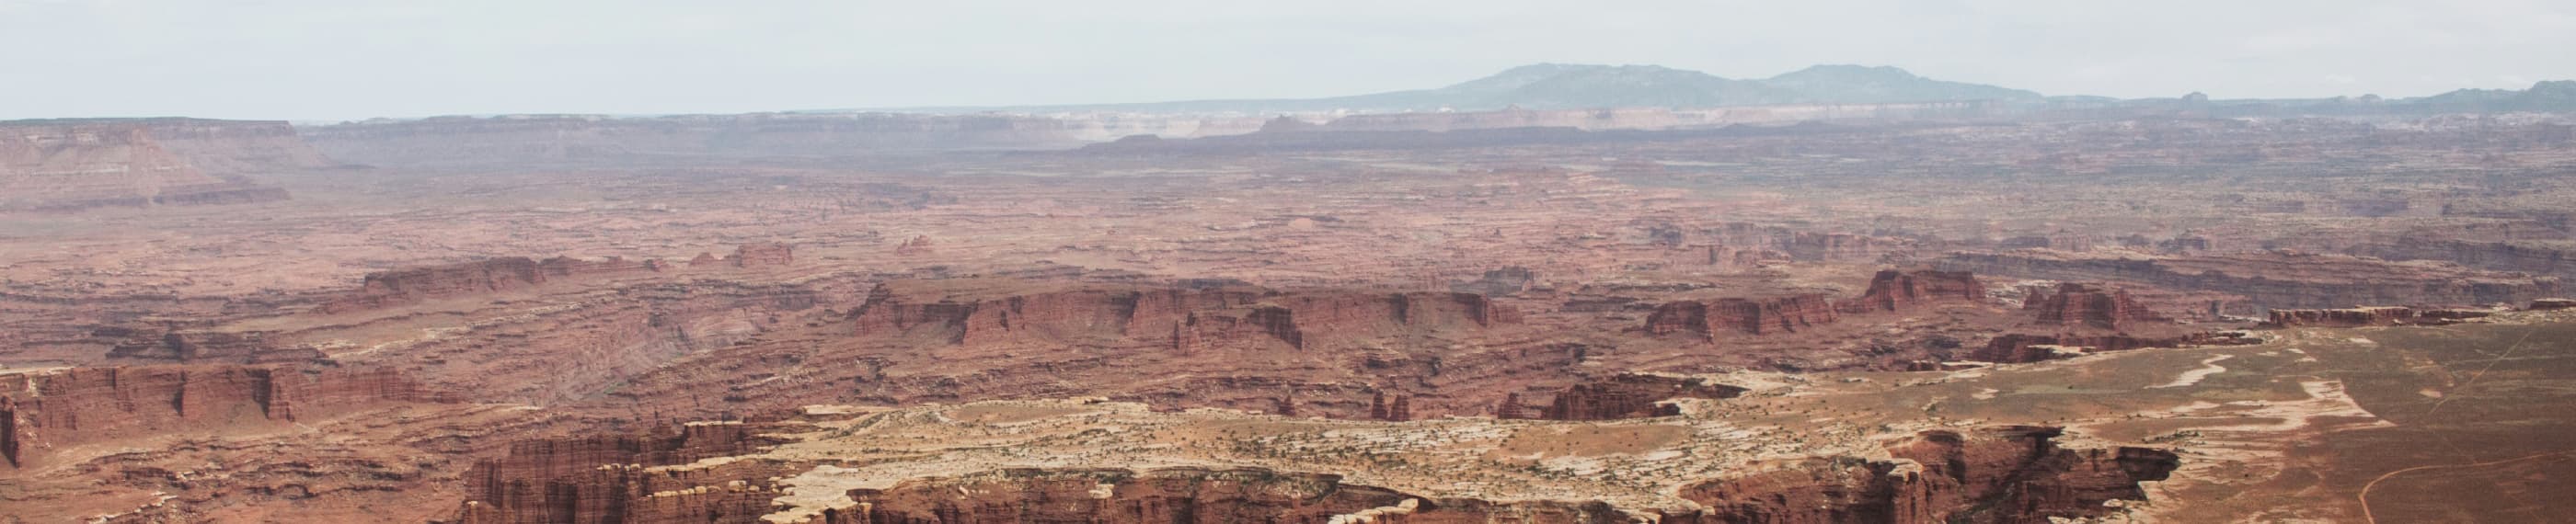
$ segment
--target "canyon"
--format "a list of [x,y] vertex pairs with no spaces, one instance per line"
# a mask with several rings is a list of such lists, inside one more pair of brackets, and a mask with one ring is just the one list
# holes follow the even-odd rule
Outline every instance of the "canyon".
[[[2561,112],[2444,114],[2432,103],[2009,100],[1797,100],[1768,104],[1162,113],[1135,108],[638,116],[486,115],[318,124],[159,118],[0,122],[0,508],[0,522],[900,523],[1017,522],[1781,522],[2320,521],[2544,514],[2569,491],[2552,462],[2492,463],[2556,451],[2514,428],[2558,428],[2571,418],[2548,408],[2576,307],[2564,285],[2576,136]],[[2403,444],[2437,436],[2472,442],[2470,463]],[[2456,467],[2511,471],[2512,487],[2420,472]]]

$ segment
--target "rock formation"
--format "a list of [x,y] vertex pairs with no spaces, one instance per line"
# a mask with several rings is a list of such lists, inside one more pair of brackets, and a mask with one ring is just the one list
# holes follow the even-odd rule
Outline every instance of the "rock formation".
[[2036,296],[2025,301],[2024,309],[2035,313],[2038,322],[2047,325],[2080,326],[2117,330],[2122,329],[2133,323],[2169,323],[2173,321],[2133,301],[2126,289],[2079,283],[2060,284],[2053,293]]
[[1650,333],[1659,335],[1680,332],[1692,333],[1702,339],[1712,340],[1726,333],[1761,334],[1799,331],[1839,320],[1839,313],[1825,294],[1803,294],[1789,296],[1757,299],[1737,298],[1677,301],[1660,305],[1647,320],[1646,329]]
[[[1745,388],[1713,383],[1704,379],[1646,374],[1624,373],[1604,379],[1574,385],[1557,394],[1551,403],[1540,410],[1535,418],[1553,420],[1606,420],[1679,415],[1679,408],[1664,402],[1678,398],[1718,399],[1733,398],[1745,392]],[[1506,399],[1498,418],[1519,418],[1527,411],[1516,394]]]
[[181,119],[105,120],[49,120],[0,122],[0,211],[75,211],[93,208],[256,203],[288,199],[285,190],[253,183],[241,174],[317,167],[328,162],[300,147],[283,122],[237,122]]
[[2330,327],[2387,326],[2416,322],[2419,313],[2413,308],[2392,306],[2339,309],[2273,309],[2265,325],[2275,327],[2319,326]]
[[1775,471],[1687,487],[1682,496],[1708,505],[1714,522],[1750,522],[2033,523],[2099,516],[2109,511],[2102,503],[2112,500],[2142,500],[2146,495],[2139,482],[2165,480],[2181,463],[2173,452],[2146,448],[2070,450],[2056,446],[2059,428],[2008,426],[1966,431],[1930,430],[1888,445],[1894,460],[1824,459],[1792,464]]
[[2033,278],[2135,282],[2169,289],[2218,291],[2246,296],[2259,308],[2307,308],[2348,306],[2354,304],[2446,304],[2471,305],[2521,301],[2558,294],[2561,284],[2557,278],[2419,264],[2404,264],[2346,256],[2273,252],[2244,254],[2117,258],[2075,255],[2043,251],[2019,251],[2004,253],[1952,253],[1937,264],[1944,268]]
[[1985,289],[1971,273],[1962,271],[1938,271],[1928,270],[1908,271],[1884,270],[1877,273],[1863,295],[1843,303],[1844,312],[1894,311],[1919,303],[1946,301],[1972,303],[1985,299]]
[[233,425],[292,421],[365,407],[378,402],[434,400],[432,396],[394,370],[289,366],[189,365],[82,368],[45,372],[0,375],[0,453],[14,466],[24,467],[45,450],[113,439],[161,434],[188,429],[215,429]]

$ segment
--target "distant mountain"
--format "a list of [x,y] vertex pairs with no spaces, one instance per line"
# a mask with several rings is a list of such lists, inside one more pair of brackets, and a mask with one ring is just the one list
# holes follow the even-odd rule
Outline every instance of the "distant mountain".
[[1987,85],[1936,80],[1918,76],[1897,67],[1848,65],[1820,65],[1760,81],[1764,85],[1798,94],[1802,102],[1871,103],[1970,100],[2029,100],[2042,98],[2037,92]]
[[911,108],[906,110],[942,112],[1003,111],[1023,112],[1112,111],[1159,113],[1267,113],[1347,110],[1376,112],[1453,110],[1470,111],[1517,107],[1529,109],[1572,109],[1626,107],[1697,108],[1798,103],[1879,103],[1984,100],[2039,100],[2039,93],[1987,85],[1927,79],[1891,66],[1821,65],[1765,79],[1753,80],[1729,79],[1701,72],[1650,65],[1600,65],[1543,63],[1512,68],[1490,76],[1440,88],[1314,99],[1254,99],[1084,105],[953,108]]
[[2576,80],[2539,81],[2530,88],[2525,90],[2478,89],[2462,89],[2419,99],[2420,102],[2440,107],[2462,110],[2495,111],[2576,111]]

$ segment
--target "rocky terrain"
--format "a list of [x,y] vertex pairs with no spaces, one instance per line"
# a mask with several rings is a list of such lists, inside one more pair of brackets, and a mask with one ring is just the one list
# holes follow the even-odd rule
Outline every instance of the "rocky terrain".
[[1629,68],[1536,68],[1440,92],[1504,104],[1489,111],[1173,115],[1092,111],[975,114],[811,113],[629,117],[485,116],[314,125],[174,119],[0,122],[0,508],[0,522],[1572,522],[2529,521],[2569,509],[2562,381],[2576,302],[2566,300],[2576,126],[2556,113],[2440,113],[2415,102],[2244,105],[2184,100],[2087,104],[1866,68],[1825,67],[1758,81]]

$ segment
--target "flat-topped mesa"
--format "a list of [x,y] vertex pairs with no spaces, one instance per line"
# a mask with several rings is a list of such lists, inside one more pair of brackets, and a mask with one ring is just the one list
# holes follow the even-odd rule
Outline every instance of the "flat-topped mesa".
[[[533,288],[555,280],[573,280],[622,275],[649,274],[672,270],[673,265],[658,259],[633,260],[620,257],[587,259],[559,256],[539,261],[524,257],[503,257],[399,269],[366,274],[359,288],[324,303],[321,310],[326,313],[352,312],[419,303],[424,301],[507,292]],[[740,268],[772,267],[793,264],[792,247],[781,243],[757,243],[738,246],[732,258],[718,259],[703,253],[689,265],[693,268],[721,267]]]
[[[216,157],[205,158],[223,169],[212,169],[193,162],[190,153],[215,153],[229,140],[204,133],[182,134],[181,143],[169,143],[164,135],[188,130],[171,119],[101,119],[93,120],[45,120],[0,122],[0,211],[75,211],[94,208],[251,203],[288,199],[284,189],[256,185],[230,175],[262,166]],[[223,123],[214,127],[286,126],[283,122],[188,121]]]
[[1071,287],[1005,279],[953,279],[945,280],[900,280],[879,284],[853,317],[859,335],[911,337],[952,345],[1031,343],[1122,344],[1158,344],[1186,353],[1213,346],[1276,343],[1299,349],[1405,333],[1459,332],[1521,322],[1519,312],[1472,293],[1417,292],[1391,293],[1337,290],[1277,291],[1242,285],[1182,285],[1162,286],[1076,285]]
[[2263,324],[2268,327],[2300,327],[2304,326],[2327,327],[2389,326],[2418,323],[2423,320],[2415,308],[2395,306],[2382,306],[2339,309],[2276,309],[2269,312],[2269,319]]
[[1667,402],[1678,398],[1723,399],[1740,396],[1747,388],[1715,383],[1702,378],[1636,373],[1624,373],[1607,378],[1574,385],[1560,392],[1548,405],[1537,407],[1535,416],[1529,416],[1533,410],[1524,405],[1516,393],[1508,397],[1497,411],[1497,418],[1528,418],[1573,421],[1658,417],[1681,415],[1680,408]]
[[1882,270],[1876,274],[1868,288],[1860,297],[1844,302],[1841,308],[1844,312],[1853,313],[1872,311],[1895,311],[1918,303],[1957,302],[1973,303],[1984,299],[1986,290],[1970,271],[1916,270],[1912,271]]
[[2512,303],[2559,294],[2562,284],[2558,278],[2420,262],[2390,262],[2371,258],[2276,251],[2270,252],[2158,256],[2120,256],[2023,250],[1999,253],[1953,252],[1935,264],[1941,268],[2054,280],[2136,282],[2168,290],[2213,291],[2245,296],[2255,308],[2315,308],[2377,303],[2422,304],[2479,304]]
[[2046,325],[2079,326],[2118,330],[2136,323],[2162,324],[2174,321],[2134,301],[2125,288],[2077,283],[2059,284],[2053,293],[2038,294],[2024,302],[2024,310],[2031,312],[2039,323]]
[[92,368],[0,375],[0,455],[15,467],[33,464],[43,450],[106,440],[192,430],[210,430],[250,423],[287,422],[332,414],[380,402],[439,400],[393,369],[257,365],[168,365]]
[[739,245],[729,260],[734,266],[744,268],[782,266],[792,265],[793,261],[792,246],[782,243],[770,242]]
[[1760,522],[1790,524],[1854,522],[1881,522],[1905,524],[1962,523],[2017,523],[2098,517],[2116,511],[2103,503],[2113,500],[2144,500],[2141,482],[2166,480],[2180,465],[2178,454],[2153,448],[2067,449],[2056,446],[2061,428],[2004,425],[1967,431],[1931,430],[1889,443],[1890,460],[1819,459],[1742,477],[1685,486],[1680,495],[1708,507],[1706,522]]
[[537,261],[523,257],[505,257],[467,262],[401,269],[367,274],[358,289],[323,305],[323,311],[333,313],[383,308],[437,299],[509,291],[534,287],[546,281],[547,276]]
[[308,347],[291,346],[270,342],[270,332],[238,332],[195,330],[172,330],[152,332],[112,328],[98,331],[101,338],[124,339],[111,348],[107,356],[111,358],[167,360],[183,362],[277,363],[305,361],[325,357],[321,351]]
[[1764,298],[1724,298],[1712,300],[1686,300],[1667,303],[1658,307],[1647,319],[1646,328],[1649,333],[1659,335],[1681,332],[1692,333],[1703,339],[1712,340],[1724,333],[1764,334],[1799,331],[1837,321],[1840,315],[1827,294],[1812,293]]

